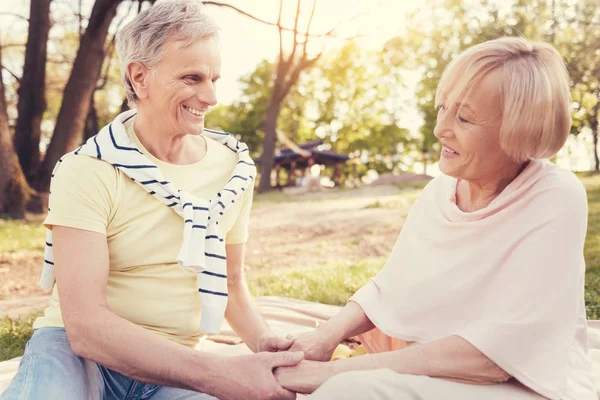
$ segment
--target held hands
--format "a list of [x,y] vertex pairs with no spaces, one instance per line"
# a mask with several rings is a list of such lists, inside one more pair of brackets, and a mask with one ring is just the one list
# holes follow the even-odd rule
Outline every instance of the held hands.
[[290,351],[303,351],[305,360],[322,361],[330,361],[333,353],[338,344],[337,340],[332,340],[328,335],[318,329],[309,332],[305,332],[295,335],[290,334],[285,338],[293,340],[293,342],[289,348]]
[[255,352],[272,352],[285,351],[289,349],[293,342],[293,339],[279,337],[272,334],[268,334],[260,337],[257,343]]
[[333,367],[333,363],[325,362],[307,361],[303,361],[296,365],[291,367],[280,367],[275,370],[275,377],[280,386],[294,392],[307,394],[313,392],[329,378],[334,375]]
[[276,353],[263,352],[254,354],[224,359],[220,371],[227,377],[220,384],[216,382],[214,395],[222,400],[236,400],[240,399],[249,400],[293,400],[297,397],[294,392],[284,389],[275,379],[273,370],[279,367],[292,367],[298,364],[303,358],[303,352],[280,352]]

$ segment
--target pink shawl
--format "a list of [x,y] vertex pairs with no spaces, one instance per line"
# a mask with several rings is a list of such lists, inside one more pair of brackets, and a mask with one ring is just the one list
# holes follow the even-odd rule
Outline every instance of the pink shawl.
[[464,338],[512,376],[543,396],[553,399],[596,399],[592,376],[592,365],[588,357],[584,292],[585,263],[583,253],[587,224],[587,202],[585,189],[575,175],[546,161],[533,160],[517,178],[486,208],[470,213],[462,212],[455,203],[456,179],[442,175],[429,183],[411,209],[393,250],[381,272],[350,299],[360,305],[377,328],[361,337],[370,353],[400,348],[405,341],[423,343],[454,335]]

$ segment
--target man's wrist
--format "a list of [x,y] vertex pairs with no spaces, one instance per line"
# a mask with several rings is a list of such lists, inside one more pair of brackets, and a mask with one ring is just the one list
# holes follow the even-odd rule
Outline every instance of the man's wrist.
[[[191,381],[189,385],[192,390],[203,393],[215,396],[222,388],[222,386],[228,384],[224,380],[227,374],[229,358],[218,355],[199,351],[198,350],[196,359],[194,363],[195,368],[190,368],[191,377],[190,377]],[[204,373],[198,373],[198,371],[204,371]]]

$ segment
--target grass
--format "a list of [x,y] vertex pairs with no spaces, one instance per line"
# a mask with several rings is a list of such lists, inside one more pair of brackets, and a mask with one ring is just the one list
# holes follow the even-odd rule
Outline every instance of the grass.
[[587,188],[588,200],[588,228],[585,245],[585,256],[587,269],[586,276],[586,290],[585,299],[587,315],[589,319],[600,319],[600,174],[579,177]]
[[379,271],[385,260],[377,258],[363,261],[355,265],[343,263],[332,265],[326,265],[316,268],[297,270],[279,271],[249,277],[248,283],[252,292],[256,296],[283,296],[327,304],[342,305],[346,303],[347,299]]
[[[381,268],[385,259],[369,259],[357,264],[342,263],[301,270],[288,270],[250,276],[248,283],[253,294],[257,296],[273,295],[290,297],[329,304],[342,305],[346,303],[347,299]],[[580,173],[579,177],[587,188],[589,209],[588,230],[585,246],[585,257],[587,266],[585,303],[588,319],[600,319],[600,174]],[[0,255],[26,250],[42,250],[44,229],[39,223],[17,222],[0,219]],[[0,319],[0,361],[21,355],[26,342],[32,333],[31,327],[34,317],[21,320]],[[283,193],[264,195],[258,203],[267,203],[287,200],[288,196]],[[401,184],[400,189],[415,189],[423,186]],[[378,207],[385,207],[389,205],[382,203],[365,208]],[[407,196],[411,196],[414,192],[407,191]]]
[[44,241],[45,229],[40,222],[22,221],[16,221],[0,218],[0,256],[5,256],[13,253],[25,251],[43,251],[44,245]]
[[0,319],[0,361],[7,360],[22,355],[27,341],[33,333],[32,324],[37,315],[15,321],[9,318]]

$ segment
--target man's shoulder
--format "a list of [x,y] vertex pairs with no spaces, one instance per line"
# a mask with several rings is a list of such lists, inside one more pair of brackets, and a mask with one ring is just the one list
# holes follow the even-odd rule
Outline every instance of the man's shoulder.
[[114,178],[117,172],[115,167],[103,160],[97,158],[79,154],[79,155],[72,154],[72,155],[63,156],[56,166],[56,174],[74,174],[83,178],[94,176],[99,177]]

